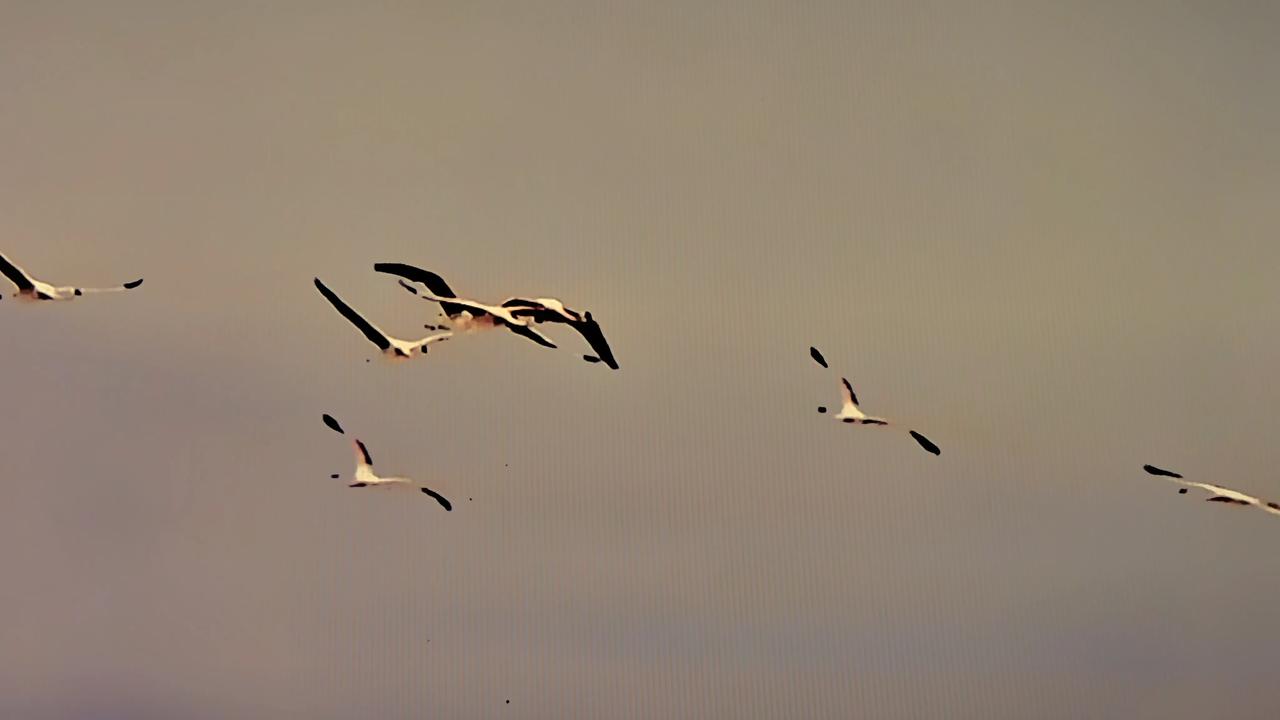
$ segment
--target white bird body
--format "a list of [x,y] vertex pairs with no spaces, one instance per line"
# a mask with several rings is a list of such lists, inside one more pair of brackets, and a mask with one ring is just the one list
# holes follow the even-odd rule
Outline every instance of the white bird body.
[[1203,490],[1211,495],[1205,501],[1256,507],[1270,514],[1280,515],[1280,503],[1265,501],[1258,497],[1218,485],[1184,479],[1182,475],[1150,465],[1145,465],[1144,470],[1150,474],[1161,477],[1178,484]]
[[376,475],[369,465],[359,464],[356,469],[353,480],[354,484],[361,486],[380,487],[393,487],[397,486],[410,487],[414,484],[408,478],[400,477],[381,477]]
[[841,377],[842,385],[841,389],[842,401],[842,407],[840,413],[835,415],[835,419],[848,423],[857,423],[877,425],[889,425],[888,421],[882,418],[867,415],[858,407],[856,396],[848,380]]
[[142,284],[142,279],[125,283],[119,286],[104,288],[87,288],[72,286],[56,286],[37,279],[11,261],[0,253],[0,273],[9,279],[19,289],[15,296],[28,301],[65,301],[74,299],[83,295],[113,292],[122,292],[134,289]]

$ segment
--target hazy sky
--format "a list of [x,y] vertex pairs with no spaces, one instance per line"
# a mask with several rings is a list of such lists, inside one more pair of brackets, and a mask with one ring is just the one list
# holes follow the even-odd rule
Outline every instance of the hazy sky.
[[[49,281],[94,285],[146,277],[139,292],[37,307],[2,301],[0,452],[0,717],[28,720],[140,720],[248,718],[1274,718],[1280,715],[1280,522],[1262,513],[1208,505],[1140,472],[1145,461],[1280,498],[1275,468],[1280,254],[1280,5],[1267,2],[697,2],[596,3],[24,2],[0,2],[0,250]],[[381,260],[431,267],[473,297],[552,294],[600,319],[623,369],[584,364],[579,338],[553,326],[559,352],[496,333],[447,343],[407,366],[364,362],[374,352],[310,287],[316,275],[390,331],[410,336],[435,314],[370,267]],[[324,411],[367,440],[380,469],[430,481],[458,501],[452,514],[412,497],[348,490],[349,447],[319,422]],[[911,421],[944,448],[934,459],[903,435],[842,427],[814,410],[838,402],[836,378],[807,359],[810,343],[853,380],[868,410]]]

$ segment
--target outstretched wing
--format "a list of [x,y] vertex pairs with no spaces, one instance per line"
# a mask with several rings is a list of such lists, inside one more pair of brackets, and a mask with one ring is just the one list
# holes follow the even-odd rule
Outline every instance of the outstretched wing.
[[449,312],[446,308],[446,312],[451,318],[463,312],[469,312],[474,317],[479,317],[483,315],[492,315],[501,319],[503,315],[510,315],[509,311],[503,308],[495,308],[472,300],[456,298],[452,298],[452,302],[445,301],[442,297],[431,292],[427,292],[420,295],[425,299],[441,303],[443,307],[446,302],[457,309],[456,312]]
[[[427,287],[433,295],[444,298],[455,298],[456,294],[442,277],[433,272],[403,263],[375,263],[374,270],[382,273],[394,275],[411,281],[420,283]],[[440,301],[441,306],[447,316],[454,317],[463,312],[466,308],[458,304],[445,301]]]
[[428,351],[428,346],[437,342],[448,340],[453,336],[453,332],[449,331],[426,337],[413,343],[415,347],[419,348],[421,353],[426,354]]
[[598,323],[591,317],[591,313],[587,312],[582,321],[569,324],[581,334],[601,361],[613,370],[618,370],[619,366],[603,333]]
[[842,399],[845,407],[857,407],[859,403],[858,399],[848,379],[841,377],[842,387]]
[[75,288],[73,292],[77,295],[102,293],[121,292],[134,289],[142,285],[144,279],[140,279],[133,281],[124,283],[119,286],[104,288]]
[[1179,477],[1163,476],[1178,484],[1203,490],[1210,494],[1208,501],[1213,502],[1225,502],[1244,505],[1261,504],[1259,499],[1235,490],[1214,484],[1182,479]]
[[446,511],[452,511],[452,505],[448,499],[427,487],[420,487],[421,492],[436,500]]
[[34,280],[27,273],[17,266],[12,263],[9,259],[0,253],[0,272],[17,286],[18,290],[29,291],[34,289]]
[[374,325],[366,320],[324,285],[319,278],[315,278],[314,283],[319,291],[339,313],[359,329],[363,335],[379,348],[384,351],[391,347],[391,343],[386,335]]
[[357,460],[359,464],[367,466],[372,466],[372,459],[366,447],[362,441],[356,438],[353,442],[356,452]]

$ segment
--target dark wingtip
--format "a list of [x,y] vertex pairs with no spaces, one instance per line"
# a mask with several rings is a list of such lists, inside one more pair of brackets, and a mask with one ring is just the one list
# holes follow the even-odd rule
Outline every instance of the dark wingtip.
[[595,356],[589,355],[583,355],[584,360],[589,363],[601,363],[601,358]]
[[1183,487],[1185,488],[1181,488],[1178,490],[1178,494],[1187,494],[1188,492],[1188,488]]
[[328,414],[322,414],[323,423],[331,429],[340,434],[345,434],[344,430],[335,418]]
[[447,511],[452,511],[452,504],[448,499],[436,493],[428,488],[420,488],[421,492],[433,498]]
[[143,279],[141,278],[131,282],[124,283],[123,287],[126,289],[135,289],[143,284]]
[[829,368],[827,361],[816,347],[811,346],[809,349],[812,359],[824,368]]
[[819,406],[817,409],[818,413],[823,414],[827,413],[827,407],[825,406]]
[[909,433],[917,442],[925,450],[936,456],[940,456],[941,452],[939,447],[923,435],[911,429]]
[[1183,476],[1175,472],[1163,469],[1149,464],[1147,464],[1142,467],[1147,473],[1158,476],[1177,478],[1181,479]]

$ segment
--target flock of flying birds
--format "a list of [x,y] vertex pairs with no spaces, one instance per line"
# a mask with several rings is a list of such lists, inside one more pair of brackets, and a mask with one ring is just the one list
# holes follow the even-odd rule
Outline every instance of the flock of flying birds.
[[[436,333],[416,340],[395,338],[368,321],[317,278],[313,282],[322,296],[371,343],[392,360],[406,360],[416,355],[425,356],[432,344],[463,334],[500,327],[545,348],[554,349],[558,346],[535,326],[550,323],[565,324],[580,334],[593,352],[582,359],[618,370],[619,366],[600,327],[589,312],[576,312],[554,298],[511,297],[495,306],[457,296],[441,275],[402,263],[376,263],[373,270],[396,277],[400,286],[418,298],[439,305],[442,324],[427,324],[423,327]],[[142,285],[141,279],[102,289],[54,285],[38,280],[0,253],[0,272],[18,288],[13,297],[30,301],[68,301],[88,294],[130,291]],[[406,477],[381,477],[373,471],[373,460],[363,441],[353,438],[356,466],[349,488],[411,489],[433,499],[446,511],[452,511],[452,502],[432,489]],[[1256,508],[1280,516],[1280,503],[1264,500],[1223,486],[1187,480],[1181,474],[1148,464],[1142,467],[1147,473],[1181,484],[1180,495],[1193,487],[1209,493],[1208,502]],[[833,418],[845,424],[890,428],[898,425],[884,418],[865,414],[848,378],[840,377],[841,409]],[[938,457],[942,449],[918,431],[908,428],[907,433],[924,450]],[[321,418],[331,430],[346,435],[339,421],[326,413]],[[810,357],[826,370],[830,367],[820,350],[810,347]],[[826,406],[819,406],[818,413],[827,413]]]

